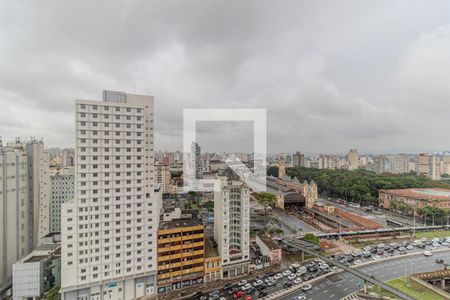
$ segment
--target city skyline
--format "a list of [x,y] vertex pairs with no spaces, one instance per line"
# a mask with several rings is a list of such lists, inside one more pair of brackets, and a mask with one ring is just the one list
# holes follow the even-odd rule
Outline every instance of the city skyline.
[[[179,8],[174,11],[174,4],[154,1],[148,8],[107,2],[88,8],[70,2],[22,6],[12,2],[3,3],[2,19],[7,25],[0,29],[6,43],[2,44],[0,66],[4,70],[0,88],[0,136],[9,138],[17,136],[43,136],[47,145],[74,147],[72,102],[75,94],[86,99],[98,99],[98,87],[141,94],[151,94],[161,100],[155,108],[156,149],[181,149],[182,109],[212,107],[267,107],[269,152],[295,152],[298,148],[314,152],[344,152],[349,148],[365,149],[369,152],[432,152],[447,148],[447,138],[439,134],[450,130],[445,117],[450,105],[448,99],[450,92],[446,83],[450,61],[450,3],[443,1],[422,2],[416,1],[386,1],[374,3],[319,3],[291,2],[274,8],[266,3],[213,3],[194,5],[178,2]],[[224,146],[217,143],[230,131],[239,131],[241,136],[236,144],[244,146],[249,132],[238,127],[217,127],[203,132],[213,152]],[[167,18],[174,20],[168,27]],[[110,23],[111,17],[119,21]],[[275,14],[284,18],[272,18]]]

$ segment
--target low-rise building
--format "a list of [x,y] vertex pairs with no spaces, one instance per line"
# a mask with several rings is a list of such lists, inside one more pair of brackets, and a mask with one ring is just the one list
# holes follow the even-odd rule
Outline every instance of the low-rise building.
[[55,235],[50,234],[42,239],[43,244],[41,245],[31,253],[13,265],[13,300],[37,299],[41,299],[45,292],[55,287],[60,286],[61,282],[61,277],[60,273],[61,269],[61,250],[59,242],[60,240],[60,236],[57,237],[57,243],[55,239]]
[[258,246],[260,250],[262,255],[267,256],[270,260],[270,264],[273,265],[281,264],[282,256],[282,250],[270,237],[263,235],[260,234],[256,236],[256,243]]
[[205,283],[215,281],[221,279],[222,265],[221,267],[221,258],[217,249],[217,243],[214,242],[212,238],[208,238],[205,243],[205,274],[204,279]]
[[379,205],[384,208],[390,208],[393,201],[401,203],[414,207],[419,207],[419,208],[428,206],[432,207],[443,208],[450,208],[450,189],[436,188],[413,188],[409,189],[402,189],[380,190],[379,193]]

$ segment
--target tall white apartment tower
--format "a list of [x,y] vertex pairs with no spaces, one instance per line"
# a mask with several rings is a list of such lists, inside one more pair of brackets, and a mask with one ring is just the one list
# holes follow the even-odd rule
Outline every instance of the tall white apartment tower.
[[20,144],[15,144],[3,146],[0,139],[0,289],[11,283],[12,273],[12,265],[17,261],[25,256],[30,252],[29,233],[28,179],[27,156],[26,149]]
[[214,239],[217,241],[219,254],[222,259],[222,278],[230,278],[249,272],[250,257],[249,252],[250,241],[249,240],[250,226],[249,189],[236,175],[229,175],[227,176],[219,176],[221,187],[220,191],[215,191],[214,196]]
[[153,96],[136,95],[120,92],[104,91],[102,101],[76,100],[75,200],[64,203],[61,212],[62,249],[61,264],[62,273],[61,294],[63,300],[101,300],[105,299],[128,300],[156,294],[157,250],[157,234],[160,204],[154,190],[154,159],[153,155],[154,107]]
[[26,149],[28,162],[28,182],[29,210],[29,218],[30,222],[29,226],[30,250],[34,249],[41,243],[41,239],[46,235],[51,232],[50,225],[51,184],[49,170],[49,154],[44,149],[44,143],[40,140],[32,139],[24,143]]

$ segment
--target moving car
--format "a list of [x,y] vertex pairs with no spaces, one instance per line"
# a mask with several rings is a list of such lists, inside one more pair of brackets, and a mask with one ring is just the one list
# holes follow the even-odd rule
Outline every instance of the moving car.
[[427,256],[428,257],[433,255],[433,253],[429,251],[425,251],[423,252],[424,256]]
[[309,284],[307,284],[303,286],[302,289],[304,291],[308,291],[313,287]]

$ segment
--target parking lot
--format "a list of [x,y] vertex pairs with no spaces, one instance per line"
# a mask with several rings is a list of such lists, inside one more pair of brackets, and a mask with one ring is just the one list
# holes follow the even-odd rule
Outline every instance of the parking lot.
[[[258,299],[280,290],[296,285],[304,292],[291,298],[297,300],[306,300],[313,296],[313,292],[312,287],[309,283],[310,280],[319,276],[339,270],[336,267],[328,265],[320,259],[315,260],[291,265],[278,273],[270,273],[260,276],[253,280],[242,280],[233,284],[229,284],[222,289],[213,291],[208,294],[196,294],[193,299],[208,300],[244,299],[242,300]],[[424,239],[411,242],[404,241],[387,244],[380,244],[372,246],[368,246],[354,251],[332,256],[330,258],[348,266],[356,266],[365,262],[381,260],[388,257],[406,255],[404,254],[423,252],[425,256],[432,256],[431,250],[450,248],[450,236],[449,238],[428,240]]]

